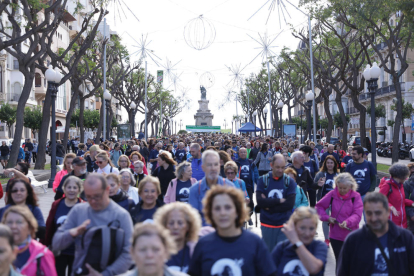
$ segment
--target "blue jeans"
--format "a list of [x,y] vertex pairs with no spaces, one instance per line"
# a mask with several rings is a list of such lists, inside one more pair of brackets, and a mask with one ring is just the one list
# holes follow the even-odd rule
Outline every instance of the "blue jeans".
[[57,162],[58,160],[58,165],[62,165],[63,163],[64,158],[62,157],[56,157]]
[[278,243],[287,239],[285,235],[281,230],[283,228],[273,228],[267,227],[262,225],[261,228],[262,234],[262,238],[265,243],[267,246],[270,252],[272,252],[274,248],[277,244]]

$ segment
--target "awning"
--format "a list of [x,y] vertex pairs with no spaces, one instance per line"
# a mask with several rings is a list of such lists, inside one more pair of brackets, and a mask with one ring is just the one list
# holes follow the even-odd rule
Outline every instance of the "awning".
[[186,126],[186,131],[191,132],[219,132],[221,131],[221,127],[219,126],[206,126],[194,125],[192,126]]
[[249,122],[248,122],[243,125],[243,126],[238,129],[238,132],[255,132],[262,131],[262,130],[251,123]]
[[60,126],[56,128],[56,133],[64,133],[65,131],[65,126]]

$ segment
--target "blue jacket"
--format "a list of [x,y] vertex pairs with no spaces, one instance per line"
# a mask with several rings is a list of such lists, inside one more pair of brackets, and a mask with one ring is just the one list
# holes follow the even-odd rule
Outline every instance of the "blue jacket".
[[[202,200],[203,200],[207,191],[210,190],[209,186],[207,185],[205,177],[203,179],[199,181],[190,188],[189,203],[192,207],[199,211],[200,214],[202,219],[203,226],[207,226],[208,225],[205,220],[204,217],[202,210],[203,208]],[[218,179],[217,184],[220,185],[227,185],[233,187],[235,187],[233,183],[230,181],[219,176]]]
[[[259,178],[259,173],[256,165],[252,160],[248,159],[250,165],[249,174],[249,180],[251,181],[246,181],[245,179],[246,184],[246,188],[249,189],[254,190],[254,183],[258,184],[257,183]],[[236,160],[236,162],[239,172],[239,178],[240,176],[240,172],[241,168],[240,159]],[[249,182],[251,183],[248,183]]]
[[[244,181],[243,180],[239,178],[235,178],[232,182],[233,182],[234,186],[238,189],[242,190],[245,197],[245,198],[249,198],[248,194],[246,190],[246,186]],[[226,180],[228,180],[227,177]]]
[[195,159],[191,156],[187,161],[191,163],[192,173],[192,178],[199,180],[203,179],[205,176],[205,174],[203,170],[202,169],[202,159]]
[[305,193],[302,188],[298,185],[296,187],[296,195],[294,209],[295,209],[302,206],[307,207],[309,206],[309,202],[307,197]]
[[24,151],[22,147],[20,147],[19,150],[18,159],[24,159],[25,155]]
[[[374,235],[365,224],[361,229],[354,231],[348,235],[344,242],[338,261],[337,268],[337,276],[371,275],[375,261],[376,242],[375,243]],[[392,221],[388,221],[389,225],[387,246],[389,254],[390,261],[395,271],[396,275],[403,276],[414,275],[414,237],[412,233],[407,230],[397,226]]]

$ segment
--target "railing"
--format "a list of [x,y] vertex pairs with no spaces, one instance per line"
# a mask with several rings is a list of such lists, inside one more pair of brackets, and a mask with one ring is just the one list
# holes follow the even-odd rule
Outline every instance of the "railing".
[[349,109],[349,113],[348,114],[360,113],[359,112],[355,107],[349,107],[351,108],[347,108]]
[[[19,93],[7,93],[6,99],[7,97],[7,102],[18,102],[20,98],[21,94]],[[35,99],[33,95],[32,96],[32,92],[29,97],[30,100],[34,100]]]
[[[390,85],[385,87],[379,88],[377,90],[375,94],[375,97],[380,96],[391,93],[395,92],[395,85],[393,84]],[[366,100],[370,99],[370,94],[368,93],[363,93],[365,94],[361,94],[359,98],[361,100]],[[400,83],[401,91],[405,91],[405,83]]]

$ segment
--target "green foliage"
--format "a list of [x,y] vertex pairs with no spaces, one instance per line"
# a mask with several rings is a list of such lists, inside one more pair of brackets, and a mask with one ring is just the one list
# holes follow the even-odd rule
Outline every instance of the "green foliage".
[[[337,128],[338,127],[344,128],[343,127],[344,125],[340,115],[340,113],[336,113],[334,116],[334,122]],[[349,123],[350,119],[350,117],[347,113],[346,115],[346,123]]]
[[10,106],[7,102],[0,107],[0,121],[4,122],[7,126],[10,133],[11,127],[15,122],[16,121],[17,109],[15,106]]
[[80,110],[78,109],[76,109],[73,113],[71,117],[71,120],[70,127],[77,127],[75,126],[79,125],[79,116]]
[[98,127],[100,119],[100,115],[99,110],[93,110],[85,109],[84,112],[84,126],[92,130]]
[[[402,111],[402,119],[410,119],[412,114],[414,113],[414,109],[411,103],[407,102],[406,103],[404,99],[402,99],[403,110]],[[397,102],[396,102],[392,105],[391,106],[391,110],[396,111],[397,111]]]
[[[375,120],[378,120],[380,118],[385,118],[386,116],[386,110],[384,105],[382,104],[378,104],[380,105],[375,106]],[[367,113],[369,116],[371,113],[371,107],[370,105],[366,107]]]
[[384,135],[384,131],[380,131],[379,130],[378,135]]
[[329,123],[327,118],[322,118],[324,119],[319,119],[319,122],[320,126],[318,126],[322,129],[327,129],[328,127],[328,123]]
[[395,121],[393,120],[388,120],[387,122],[387,126],[393,127],[395,123]]
[[42,118],[42,111],[40,106],[37,106],[32,109],[30,107],[26,107],[24,111],[24,127],[30,128],[31,129],[33,134],[37,133],[41,128]]
[[112,128],[117,128],[118,124],[119,124],[115,117],[116,116],[112,117],[111,128],[114,129]]
[[180,135],[183,134],[187,134],[187,131],[185,130],[182,130],[178,131],[179,136]]

